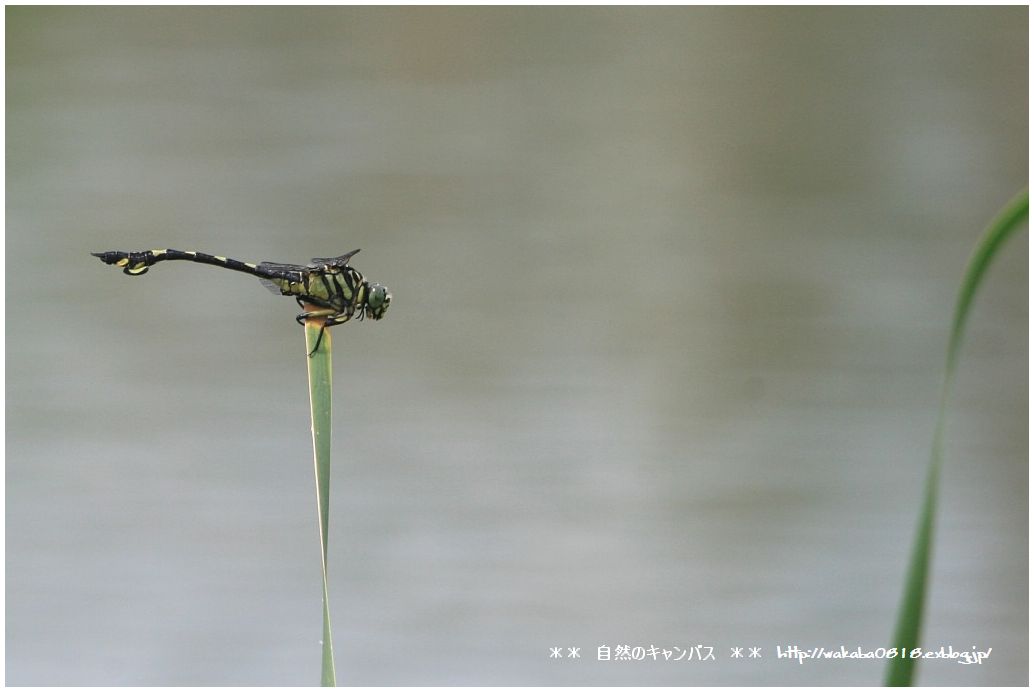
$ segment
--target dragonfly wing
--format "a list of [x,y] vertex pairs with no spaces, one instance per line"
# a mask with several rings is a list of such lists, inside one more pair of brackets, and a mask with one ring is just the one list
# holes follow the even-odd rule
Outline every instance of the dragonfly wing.
[[279,295],[283,295],[283,292],[280,286],[275,283],[271,280],[266,278],[260,278],[260,283],[265,287],[272,293]]
[[261,283],[265,286],[272,292],[279,295],[288,295],[283,290],[283,280],[291,278],[295,280],[300,280],[301,275],[307,271],[307,268],[299,265],[277,263],[271,262],[262,262],[257,267],[257,273]]
[[361,250],[357,249],[350,252],[334,258],[324,258],[318,257],[312,258],[312,266],[317,268],[325,266],[342,268],[349,265],[348,264],[349,259]]
[[282,263],[268,262],[262,262],[257,266],[260,271],[283,272],[296,271],[294,272],[303,271],[307,268],[300,265]]

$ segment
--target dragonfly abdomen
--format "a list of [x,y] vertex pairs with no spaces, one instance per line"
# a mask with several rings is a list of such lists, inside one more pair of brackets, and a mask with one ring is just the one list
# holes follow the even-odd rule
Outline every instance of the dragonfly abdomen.
[[184,260],[213,265],[255,275],[262,276],[258,271],[258,265],[229,258],[191,251],[183,251],[172,249],[157,249],[146,251],[133,252],[115,251],[91,253],[107,264],[121,267],[126,275],[142,275],[155,263],[168,260]]

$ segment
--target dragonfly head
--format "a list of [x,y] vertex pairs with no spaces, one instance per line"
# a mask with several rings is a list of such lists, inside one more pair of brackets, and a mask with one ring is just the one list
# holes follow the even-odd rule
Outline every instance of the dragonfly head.
[[366,294],[366,298],[365,311],[372,319],[377,320],[381,319],[388,308],[391,300],[391,295],[386,286],[372,282],[368,287]]

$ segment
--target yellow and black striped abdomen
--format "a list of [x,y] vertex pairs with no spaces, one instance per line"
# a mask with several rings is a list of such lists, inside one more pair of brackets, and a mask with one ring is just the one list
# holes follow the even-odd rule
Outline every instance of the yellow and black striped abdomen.
[[194,251],[183,251],[171,249],[157,249],[153,250],[134,252],[111,251],[92,254],[107,264],[121,267],[126,275],[141,275],[147,272],[150,267],[158,262],[170,260],[184,260],[213,265],[251,274],[257,274],[257,265],[221,256],[216,256]]

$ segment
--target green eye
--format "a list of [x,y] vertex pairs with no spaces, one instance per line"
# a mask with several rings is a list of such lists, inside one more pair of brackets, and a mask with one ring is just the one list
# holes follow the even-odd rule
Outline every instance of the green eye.
[[380,286],[372,286],[369,298],[369,305],[374,308],[379,307],[384,301],[386,294],[386,290]]
[[389,305],[391,300],[391,296],[386,287],[379,284],[370,284],[368,291],[366,303],[367,311],[372,319],[378,320],[382,318]]

